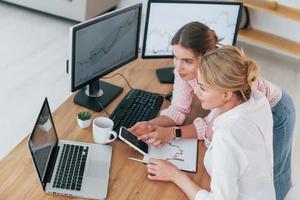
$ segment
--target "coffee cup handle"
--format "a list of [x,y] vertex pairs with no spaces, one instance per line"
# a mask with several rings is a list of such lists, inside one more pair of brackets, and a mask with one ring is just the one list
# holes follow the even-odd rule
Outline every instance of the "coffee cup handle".
[[114,138],[106,141],[106,143],[109,143],[114,141],[114,139],[115,141],[117,137],[117,133],[115,131],[111,131],[110,134],[111,134],[115,137]]

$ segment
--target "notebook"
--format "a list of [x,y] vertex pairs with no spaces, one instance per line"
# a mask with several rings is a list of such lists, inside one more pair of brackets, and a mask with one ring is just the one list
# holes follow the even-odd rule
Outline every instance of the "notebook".
[[198,154],[197,156],[198,150],[198,143],[197,139],[182,139],[178,140],[171,140],[161,148],[157,148],[151,145],[148,146],[148,155],[144,156],[144,160],[146,160],[150,158],[153,158],[167,160],[176,166],[180,169],[184,171],[193,172],[197,172],[197,162]]
[[47,98],[45,99],[32,132],[28,141],[28,145],[32,158],[35,169],[42,187],[44,191],[51,194],[85,198],[100,199],[106,199],[109,180],[109,172],[111,163],[112,147],[108,145],[103,145],[73,141],[63,140],[58,139]]

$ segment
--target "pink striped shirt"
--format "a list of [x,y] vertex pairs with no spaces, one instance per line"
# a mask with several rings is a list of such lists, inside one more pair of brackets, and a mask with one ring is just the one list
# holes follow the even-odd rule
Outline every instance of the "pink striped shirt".
[[[185,119],[187,114],[191,112],[191,105],[193,96],[197,89],[197,83],[196,79],[185,81],[181,79],[176,70],[174,70],[175,78],[173,88],[173,93],[171,105],[167,108],[161,111],[160,115],[164,115],[170,118],[178,125],[182,125]],[[258,78],[254,83],[253,87],[259,91],[265,94],[269,102],[271,107],[274,107],[280,100],[282,96],[282,92],[280,88],[273,84],[268,81],[261,78]],[[193,122],[194,125],[197,131],[198,139],[204,139],[205,130],[206,130],[208,122],[212,119],[212,112],[207,117],[203,118],[197,117]]]

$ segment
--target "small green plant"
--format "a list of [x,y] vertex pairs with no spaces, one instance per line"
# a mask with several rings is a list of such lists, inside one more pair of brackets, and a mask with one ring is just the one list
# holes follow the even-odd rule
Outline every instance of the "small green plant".
[[83,112],[79,112],[78,114],[78,118],[81,120],[86,121],[84,120],[89,120],[91,118],[91,114],[89,112],[85,111]]
[[42,125],[46,123],[48,119],[48,117],[46,116],[40,116],[40,118],[38,120],[38,124]]

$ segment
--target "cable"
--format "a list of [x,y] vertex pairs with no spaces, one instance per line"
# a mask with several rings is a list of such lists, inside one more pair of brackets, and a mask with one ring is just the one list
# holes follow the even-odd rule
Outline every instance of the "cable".
[[[100,79],[109,79],[114,77],[118,75],[122,77],[125,81],[129,87],[130,89],[134,89],[130,84],[126,77],[120,73],[115,73],[115,74],[111,76],[103,77]],[[164,94],[156,92],[158,94],[164,97],[168,96],[169,92],[166,94]]]
[[[97,103],[108,116],[109,118],[111,114],[107,111],[106,110],[102,104],[101,102],[96,100]],[[92,85],[94,92],[96,90],[95,85]]]
[[130,89],[134,89],[130,84],[128,80],[127,81],[126,77],[124,77],[121,73],[117,73],[111,76],[106,77],[102,77],[102,79],[109,79],[114,77],[118,75],[122,77],[125,81],[129,87]]
[[100,106],[104,112],[108,115],[109,118],[111,115],[104,107],[101,103],[100,101],[96,101]]

